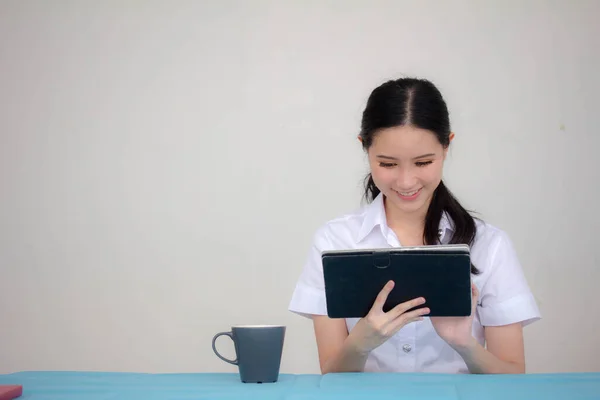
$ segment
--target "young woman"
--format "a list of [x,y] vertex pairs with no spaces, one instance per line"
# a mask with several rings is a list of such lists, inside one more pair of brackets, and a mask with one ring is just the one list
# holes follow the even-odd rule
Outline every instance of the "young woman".
[[[291,311],[312,318],[322,373],[360,371],[466,373],[525,373],[525,366],[522,327],[541,318],[538,307],[526,281],[510,239],[502,230],[472,217],[461,205],[442,182],[443,165],[452,137],[447,106],[438,89],[428,80],[406,78],[384,83],[371,93],[364,111],[359,139],[368,156],[371,171],[366,180],[365,194],[368,204],[357,211],[329,221],[317,230],[309,256],[297,284],[289,307]],[[394,284],[390,282],[383,288],[368,315],[360,319],[331,319],[327,317],[321,258],[321,252],[327,250],[407,246],[442,243],[463,243],[471,245],[473,310],[470,317],[427,317],[428,308],[407,311],[417,305],[426,304],[427,299],[418,298],[402,304],[384,313],[382,307]]]

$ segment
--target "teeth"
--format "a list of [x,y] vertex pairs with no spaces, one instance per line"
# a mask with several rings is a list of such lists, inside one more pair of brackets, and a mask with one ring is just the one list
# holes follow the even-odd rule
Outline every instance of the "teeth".
[[402,196],[406,196],[408,197],[413,195],[417,193],[419,191],[417,190],[410,192],[399,192]]

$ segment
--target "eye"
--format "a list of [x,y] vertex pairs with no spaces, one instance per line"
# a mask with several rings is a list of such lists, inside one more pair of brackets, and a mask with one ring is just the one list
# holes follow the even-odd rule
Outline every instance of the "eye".
[[388,163],[380,162],[379,165],[380,167],[387,168],[391,168],[393,167],[397,165],[394,163]]
[[419,167],[423,167],[432,163],[434,161],[418,161],[420,162],[416,162],[415,165]]

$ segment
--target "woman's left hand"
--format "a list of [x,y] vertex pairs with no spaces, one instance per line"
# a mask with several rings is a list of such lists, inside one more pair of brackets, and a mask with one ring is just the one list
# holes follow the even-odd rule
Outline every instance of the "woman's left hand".
[[472,323],[476,310],[479,293],[476,286],[472,283],[471,287],[472,297],[472,304],[471,315],[466,317],[431,317],[430,319],[438,335],[452,347],[456,348],[466,347],[473,342],[472,329]]

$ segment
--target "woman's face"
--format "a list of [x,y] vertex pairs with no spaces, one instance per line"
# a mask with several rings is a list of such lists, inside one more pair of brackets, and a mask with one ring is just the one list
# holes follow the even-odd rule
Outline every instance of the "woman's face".
[[368,155],[372,177],[375,184],[386,197],[386,206],[391,207],[401,214],[426,213],[432,197],[442,178],[443,165],[448,149],[443,147],[433,132],[426,130],[409,126],[401,126],[383,129],[377,133],[368,151]]

